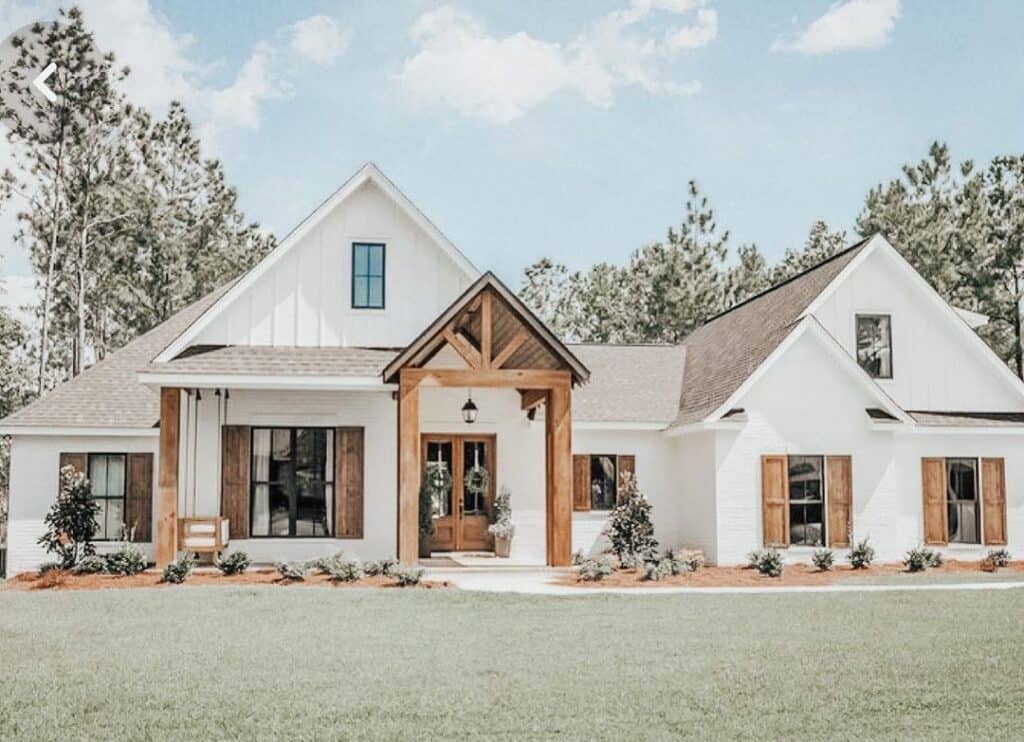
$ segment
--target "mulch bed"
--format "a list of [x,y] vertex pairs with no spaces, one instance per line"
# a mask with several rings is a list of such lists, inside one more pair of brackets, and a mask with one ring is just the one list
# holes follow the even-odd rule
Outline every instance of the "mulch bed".
[[[728,567],[707,566],[693,573],[664,577],[659,581],[642,581],[642,572],[621,569],[599,581],[582,581],[575,573],[565,575],[558,580],[557,584],[581,587],[765,587],[822,586],[855,581],[860,578],[880,577],[910,574],[901,563],[873,564],[866,569],[854,570],[848,565],[839,565],[825,573],[808,564],[794,564],[786,565],[781,576],[776,578],[762,575],[755,569],[740,566]],[[932,568],[921,574],[953,574],[973,572],[981,575],[986,573],[982,570],[980,561],[968,561],[946,560],[940,567]],[[1017,573],[1024,572],[1024,561],[1018,561],[998,570],[995,574],[1011,572]]]
[[[131,576],[100,574],[75,574],[68,571],[52,570],[42,575],[36,572],[21,573],[0,584],[0,590],[30,591],[41,590],[94,590],[136,588],[172,588],[177,586],[161,582],[161,574],[153,569]],[[364,577],[355,582],[333,582],[325,575],[309,575],[302,581],[284,580],[276,570],[257,568],[238,575],[225,576],[216,571],[203,570],[191,573],[184,585],[273,585],[300,588],[306,586],[328,586],[334,588],[399,588],[393,578],[385,576]],[[425,581],[415,587],[422,589],[447,588],[451,586],[447,581]]]

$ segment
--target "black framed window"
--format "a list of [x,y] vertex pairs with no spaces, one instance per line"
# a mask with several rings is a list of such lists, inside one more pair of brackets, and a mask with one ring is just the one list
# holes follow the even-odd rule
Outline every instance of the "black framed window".
[[788,465],[790,525],[790,544],[816,546],[825,544],[826,533],[824,511],[824,456],[788,456]]
[[126,454],[88,454],[88,474],[92,495],[99,506],[99,511],[96,517],[97,526],[94,541],[113,541],[121,538],[125,518]]
[[334,487],[334,430],[327,428],[254,428],[252,432],[252,447],[250,532],[253,537],[330,537],[333,523]]
[[946,460],[947,477],[948,542],[975,544],[980,544],[980,513],[978,493],[978,461],[973,458],[952,458]]
[[591,510],[610,510],[616,505],[618,476],[617,465],[617,457],[613,455],[592,455],[590,458]]
[[856,315],[857,362],[872,378],[891,379],[893,375],[892,354],[891,319],[890,315]]
[[352,243],[352,308],[381,309],[385,308],[385,245],[380,243]]

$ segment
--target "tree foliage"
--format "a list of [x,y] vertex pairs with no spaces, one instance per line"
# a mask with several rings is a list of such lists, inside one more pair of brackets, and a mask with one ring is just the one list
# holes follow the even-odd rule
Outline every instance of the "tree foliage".
[[98,504],[92,496],[89,482],[83,473],[77,471],[71,466],[63,466],[60,471],[60,488],[57,498],[44,519],[46,530],[38,542],[47,552],[56,555],[63,569],[69,569],[75,566],[83,556],[92,555],[95,551],[92,541],[97,529]]

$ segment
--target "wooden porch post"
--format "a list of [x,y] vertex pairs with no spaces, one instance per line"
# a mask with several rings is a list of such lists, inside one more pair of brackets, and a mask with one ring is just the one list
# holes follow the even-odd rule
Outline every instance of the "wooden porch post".
[[547,478],[546,494],[547,504],[547,558],[549,566],[569,566],[571,562],[572,524],[572,457],[571,414],[571,382],[552,387],[549,391],[545,419],[547,460],[546,464]]
[[177,548],[177,515],[180,425],[180,390],[176,388],[161,388],[160,398],[159,451],[159,492],[155,546],[155,559],[157,567],[161,568],[175,559]]
[[399,561],[405,565],[415,565],[419,557],[419,497],[420,475],[419,410],[419,380],[403,369],[400,374],[398,405],[398,520],[397,537]]

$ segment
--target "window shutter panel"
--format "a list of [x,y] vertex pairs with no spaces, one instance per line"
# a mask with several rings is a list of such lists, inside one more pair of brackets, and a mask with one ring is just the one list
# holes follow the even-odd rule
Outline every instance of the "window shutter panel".
[[635,479],[636,473],[635,455],[619,455],[617,458],[617,469],[619,474],[620,480],[623,473],[630,473]]
[[776,546],[787,547],[789,543],[788,470],[788,463],[786,455],[763,455],[761,462],[763,513],[763,540],[765,546]]
[[986,545],[1007,545],[1006,519],[1005,467],[1003,458],[985,458],[981,460],[982,477],[982,493],[983,540]]
[[852,526],[852,458],[847,456],[828,456],[826,461],[828,523],[828,538],[829,546],[835,548],[846,548],[850,546]]
[[150,542],[152,538],[153,453],[132,453],[127,455],[126,500],[126,514],[125,521],[128,529],[134,529],[134,542]]
[[87,474],[87,453],[77,453],[61,452],[59,458],[59,468],[62,469],[66,466],[70,465],[74,468],[76,472]]
[[229,538],[234,539],[247,539],[249,535],[251,448],[251,426],[232,426],[224,425],[222,429],[222,451],[221,516],[229,519]]
[[924,542],[928,545],[945,545],[948,541],[948,534],[946,496],[947,485],[945,458],[922,458],[923,516]]
[[591,507],[591,499],[589,469],[589,455],[573,455],[573,503],[575,511],[589,511]]
[[363,537],[364,458],[364,427],[338,427],[335,432],[335,529],[334,538],[345,538],[358,539]]

